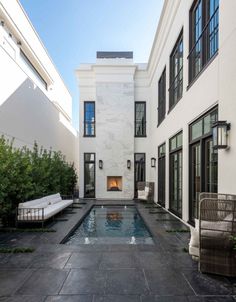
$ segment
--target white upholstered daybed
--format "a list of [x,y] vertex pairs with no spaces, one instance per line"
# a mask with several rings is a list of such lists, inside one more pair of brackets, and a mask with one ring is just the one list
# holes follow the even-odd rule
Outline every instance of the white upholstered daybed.
[[20,222],[38,222],[42,223],[42,227],[43,226],[45,221],[54,216],[69,206],[73,205],[73,200],[72,195],[69,200],[69,198],[64,200],[59,193],[51,195],[42,198],[29,201],[23,203],[19,203],[17,210],[16,221],[17,225]]

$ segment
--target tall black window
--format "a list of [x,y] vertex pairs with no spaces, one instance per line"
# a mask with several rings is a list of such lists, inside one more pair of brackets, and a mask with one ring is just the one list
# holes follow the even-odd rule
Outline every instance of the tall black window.
[[142,182],[145,181],[146,177],[145,171],[146,167],[145,160],[145,153],[135,153],[134,156],[134,165],[135,183],[135,198],[137,195],[137,186],[138,182]]
[[135,102],[135,137],[145,137],[146,135],[146,102]]
[[198,0],[195,1],[191,10],[190,11],[190,43],[189,64],[189,82],[191,82],[208,62],[215,54],[218,50],[218,38],[219,16],[219,0]]
[[189,218],[190,222],[194,222],[194,218],[198,218],[199,196],[200,192],[212,192],[216,193],[218,189],[217,187],[218,179],[218,155],[217,150],[213,149],[212,132],[211,130],[212,124],[218,120],[218,112],[217,107],[192,123],[189,128],[190,132],[190,146],[189,150],[190,152],[189,156],[190,166],[190,178],[189,183],[190,187],[189,194]]
[[84,197],[89,198],[95,198],[95,153],[84,153]]
[[170,192],[169,196],[170,202],[170,210],[174,213],[180,217],[182,217],[182,132],[181,132],[170,139],[169,147],[170,151],[170,171],[169,169],[170,175]]
[[165,68],[162,74],[158,83],[158,125],[164,120],[166,111],[166,70]]
[[182,31],[171,54],[170,59],[170,77],[169,98],[169,109],[171,109],[179,100],[182,96],[183,90],[183,31]]
[[87,137],[94,137],[95,135],[95,102],[87,101],[85,102],[84,103],[84,136]]
[[165,175],[166,175],[165,171],[166,165],[165,166],[166,154],[166,147],[165,143],[158,147],[158,203],[160,203],[164,208],[165,206]]

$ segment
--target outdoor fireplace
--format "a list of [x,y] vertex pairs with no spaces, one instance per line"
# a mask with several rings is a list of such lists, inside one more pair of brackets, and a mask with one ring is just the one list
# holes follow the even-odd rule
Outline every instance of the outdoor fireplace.
[[120,176],[108,176],[107,179],[107,191],[122,191],[122,177]]

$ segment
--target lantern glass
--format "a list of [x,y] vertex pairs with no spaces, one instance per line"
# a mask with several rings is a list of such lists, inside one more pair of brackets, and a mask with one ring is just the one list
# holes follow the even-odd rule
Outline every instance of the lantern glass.
[[213,148],[218,149],[222,149],[227,148],[227,139],[228,133],[227,133],[230,128],[230,124],[226,124],[228,123],[225,121],[218,121],[212,126],[213,142]]
[[151,167],[156,167],[156,159],[155,158],[151,158]]

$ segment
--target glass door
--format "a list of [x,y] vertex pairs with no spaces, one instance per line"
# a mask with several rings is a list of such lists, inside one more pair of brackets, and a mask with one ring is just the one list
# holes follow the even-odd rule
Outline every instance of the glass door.
[[165,207],[165,177],[166,173],[165,172],[166,167],[165,160],[166,162],[165,153],[165,143],[158,148],[158,203]]
[[217,193],[218,181],[218,155],[217,150],[213,150],[213,143],[212,138],[205,140],[205,186],[204,191],[207,192]]
[[201,191],[201,148],[200,143],[198,143],[191,146],[190,153],[191,174],[190,192],[191,196],[192,205],[191,212],[192,210],[191,216],[194,217],[198,217],[198,207],[199,195]]
[[170,210],[171,210],[177,215],[181,217],[182,215],[182,150],[181,150],[174,153],[170,154]]
[[170,157],[170,162],[169,171],[170,177],[169,198],[169,209],[175,214],[180,217],[182,217],[182,132],[181,132],[176,135],[170,139],[169,143]]
[[146,178],[145,175],[145,153],[135,153],[134,158],[134,169],[135,189],[134,196],[137,197],[137,186],[138,182],[144,182]]
[[189,150],[190,152],[189,156],[190,164],[189,163],[190,169],[190,176],[189,183],[190,187],[189,194],[189,218],[190,222],[194,223],[194,218],[198,218],[199,196],[200,192],[209,192],[216,193],[218,189],[217,187],[218,179],[218,155],[217,150],[213,149],[212,133],[211,129],[214,122],[218,120],[218,110],[219,109],[215,108],[204,115],[190,125],[190,146]]
[[95,154],[93,153],[85,153],[84,156],[84,197],[87,198],[95,198]]

